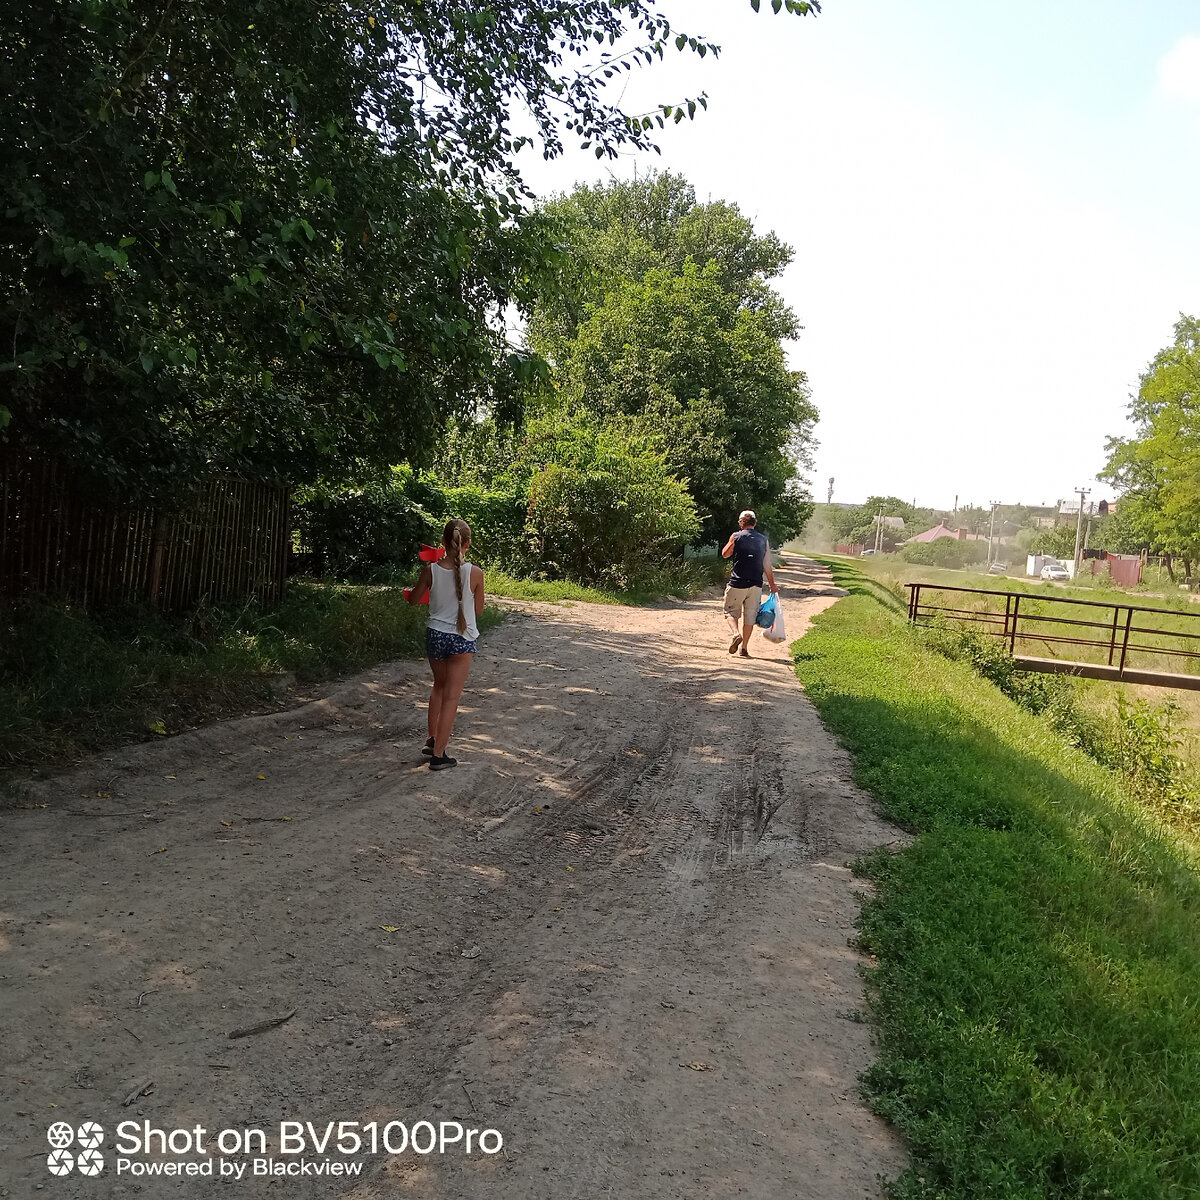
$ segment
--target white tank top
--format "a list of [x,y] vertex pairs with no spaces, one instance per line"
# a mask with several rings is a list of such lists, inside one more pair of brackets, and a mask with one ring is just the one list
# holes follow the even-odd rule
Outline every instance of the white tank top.
[[[459,606],[452,569],[433,562],[430,567],[432,576],[429,601],[428,627],[447,633],[459,633],[457,626]],[[462,608],[466,621],[466,628],[461,635],[468,640],[475,641],[479,637],[475,614],[474,599],[471,589],[471,564],[464,562],[460,567],[463,595]]]

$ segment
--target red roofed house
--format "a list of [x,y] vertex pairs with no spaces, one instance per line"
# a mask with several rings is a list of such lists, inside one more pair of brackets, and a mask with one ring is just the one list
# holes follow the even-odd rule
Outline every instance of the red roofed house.
[[987,540],[986,535],[973,534],[964,529],[951,529],[943,522],[939,522],[939,524],[907,540],[907,543],[930,543],[942,538],[949,538],[957,540]]

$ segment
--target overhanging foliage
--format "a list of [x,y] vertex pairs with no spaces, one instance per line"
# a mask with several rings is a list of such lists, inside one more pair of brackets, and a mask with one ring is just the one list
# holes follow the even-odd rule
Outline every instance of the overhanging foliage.
[[[203,465],[299,482],[357,474],[424,454],[445,417],[512,394],[533,366],[504,343],[499,316],[507,305],[528,306],[556,259],[539,219],[530,216],[514,161],[525,139],[513,132],[514,112],[529,112],[543,153],[555,155],[568,135],[612,156],[620,146],[648,149],[658,128],[704,99],[630,115],[604,97],[607,82],[674,49],[705,55],[718,48],[674,29],[651,0],[525,0],[469,8],[447,0],[328,5],[308,0],[254,0],[234,6],[210,0],[68,0],[54,5],[11,6],[0,50],[0,160],[0,419],[12,444],[64,457],[92,481],[130,491],[168,492]],[[792,13],[816,8],[786,0]]]

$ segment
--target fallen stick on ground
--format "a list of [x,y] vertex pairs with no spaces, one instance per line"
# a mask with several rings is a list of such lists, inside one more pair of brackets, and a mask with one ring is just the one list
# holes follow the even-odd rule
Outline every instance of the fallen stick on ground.
[[284,1015],[266,1020],[247,1026],[237,1028],[228,1034],[229,1039],[233,1039],[256,1035],[270,1030],[285,1023],[293,1017],[297,1010],[293,1009]]
[[122,1106],[127,1107],[154,1088],[155,1085],[153,1080],[147,1080],[130,1092],[122,1102]]

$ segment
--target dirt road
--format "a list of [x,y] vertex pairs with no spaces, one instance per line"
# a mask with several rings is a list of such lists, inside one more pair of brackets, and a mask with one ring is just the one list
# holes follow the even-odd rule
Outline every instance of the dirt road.
[[[237,720],[93,761],[85,770],[33,786],[20,809],[3,813],[3,924],[0,928],[0,1197],[211,1196],[214,1180],[117,1176],[113,1140],[119,1120],[171,1129],[278,1129],[279,1121],[453,1121],[502,1133],[501,1152],[349,1156],[363,1171],[355,1179],[246,1177],[232,1195],[527,1200],[747,1197],[840,1200],[870,1196],[904,1164],[898,1140],[856,1100],[856,1075],[871,1058],[868,1029],[858,1021],[861,957],[849,948],[858,889],[846,861],[897,836],[850,781],[849,760],[820,725],[781,649],[755,637],[751,662],[730,657],[717,598],[650,610],[580,605],[525,605],[481,643],[453,745],[461,766],[437,775],[423,768],[425,663],[389,663],[286,712]],[[47,1125],[87,1119],[105,1127],[105,1171],[93,1178],[48,1173]],[[791,636],[836,594],[812,564],[797,559],[779,575]],[[286,1024],[233,1041],[229,1032],[294,1011]]]

